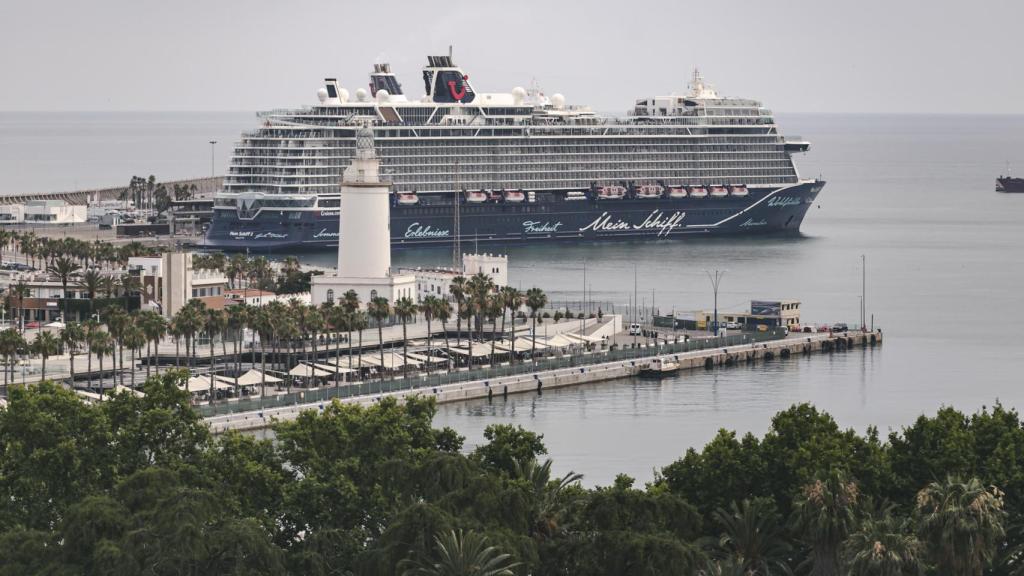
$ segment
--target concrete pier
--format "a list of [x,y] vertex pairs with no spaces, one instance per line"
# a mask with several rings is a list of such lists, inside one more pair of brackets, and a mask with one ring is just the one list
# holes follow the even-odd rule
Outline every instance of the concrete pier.
[[[711,369],[744,363],[788,358],[792,356],[846,351],[855,348],[866,348],[882,345],[882,332],[869,333],[853,332],[842,334],[796,334],[784,339],[662,355],[652,345],[651,355],[640,358],[514,375],[498,378],[460,382],[434,387],[419,388],[337,399],[341,402],[369,405],[386,396],[402,399],[414,395],[432,395],[438,403],[447,403],[524,393],[541,393],[545,390],[635,376],[646,362],[656,357],[669,358],[680,364],[682,370]],[[207,421],[214,433],[232,430],[252,430],[264,428],[276,421],[293,419],[302,411],[322,408],[326,402],[318,401],[247,412],[240,412],[209,417]]]

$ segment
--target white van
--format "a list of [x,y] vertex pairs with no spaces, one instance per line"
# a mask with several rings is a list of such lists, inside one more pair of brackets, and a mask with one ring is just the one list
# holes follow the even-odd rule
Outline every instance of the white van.
[[629,335],[640,335],[641,333],[641,328],[640,324],[634,323],[629,325]]

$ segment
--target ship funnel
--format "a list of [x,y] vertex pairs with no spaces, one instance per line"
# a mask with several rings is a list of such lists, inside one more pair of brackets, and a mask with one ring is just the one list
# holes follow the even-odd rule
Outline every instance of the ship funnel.
[[336,78],[325,78],[325,84],[326,98],[322,102],[329,105],[339,105],[347,99],[347,92],[339,86]]
[[379,64],[375,64],[373,73],[371,73],[369,86],[371,95],[375,97],[379,90],[385,90],[389,94],[393,96],[403,94],[401,86],[396,77],[392,72],[389,63],[383,63]]
[[453,64],[451,55],[445,56],[428,56],[428,64],[423,71],[424,84],[427,95],[434,103],[471,103],[475,98],[475,93],[469,82],[469,76]]

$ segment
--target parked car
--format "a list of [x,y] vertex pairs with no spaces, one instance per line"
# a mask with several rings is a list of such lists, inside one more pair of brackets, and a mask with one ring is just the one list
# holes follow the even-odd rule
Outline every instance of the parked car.
[[733,330],[740,329],[741,327],[739,323],[735,322],[726,322],[721,325],[727,329]]
[[844,333],[848,331],[848,326],[844,323],[835,323],[831,328],[832,332],[840,332]]
[[803,325],[801,331],[804,333],[817,333],[817,330],[818,331],[816,327],[812,325]]

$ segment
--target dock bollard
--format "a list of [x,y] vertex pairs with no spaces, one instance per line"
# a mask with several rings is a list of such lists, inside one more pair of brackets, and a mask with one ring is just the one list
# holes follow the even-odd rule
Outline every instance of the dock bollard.
[[503,389],[503,398],[506,399],[507,399],[508,395],[508,387],[506,384]]

